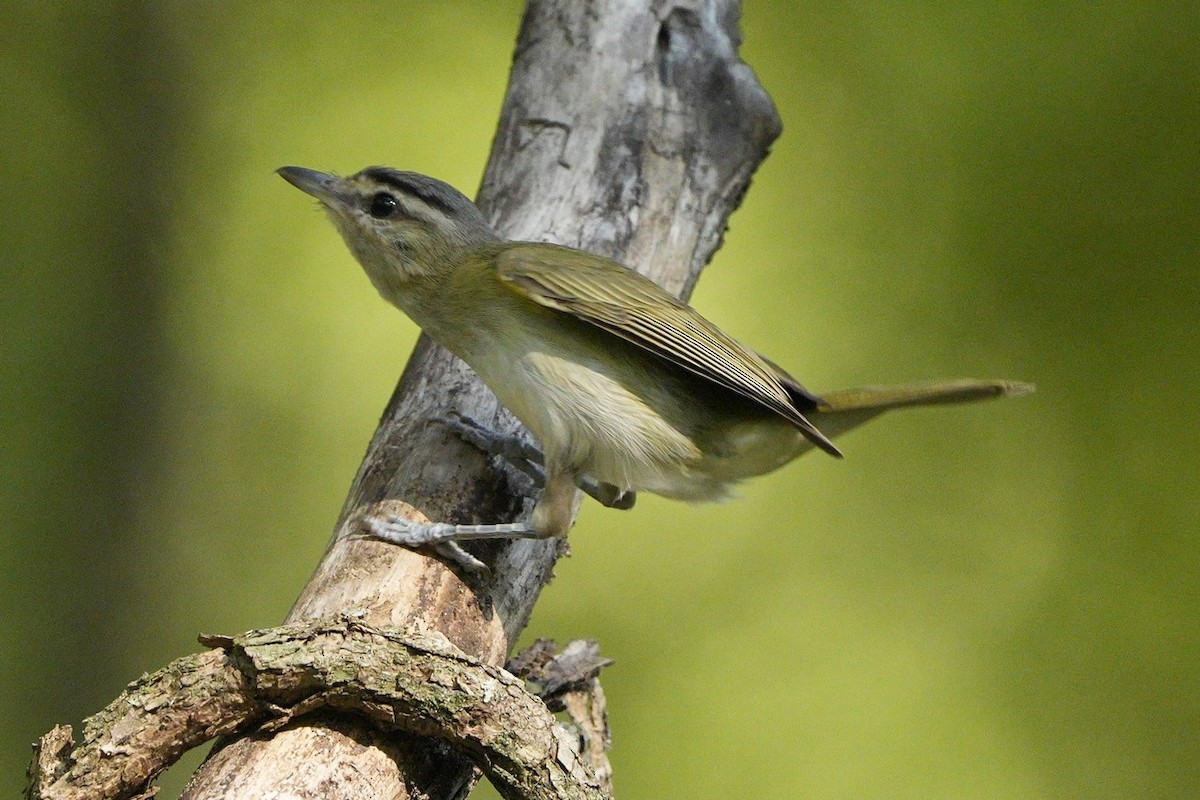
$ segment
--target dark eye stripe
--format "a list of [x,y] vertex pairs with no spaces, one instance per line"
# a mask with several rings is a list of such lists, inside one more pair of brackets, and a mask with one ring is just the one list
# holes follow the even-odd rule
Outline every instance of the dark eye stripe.
[[363,173],[378,182],[396,189],[399,193],[413,196],[450,217],[460,216],[463,207],[472,205],[467,198],[448,185],[419,174],[380,167],[367,168]]

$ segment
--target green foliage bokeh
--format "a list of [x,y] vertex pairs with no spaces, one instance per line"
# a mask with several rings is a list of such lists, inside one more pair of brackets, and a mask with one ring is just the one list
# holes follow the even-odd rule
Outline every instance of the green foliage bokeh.
[[[646,497],[628,514],[585,506],[565,560],[535,613],[529,635],[598,638],[617,665],[605,674],[620,797],[1162,798],[1200,795],[1200,549],[1196,542],[1200,369],[1200,12],[1194,4],[785,3],[747,0],[743,53],[777,103],[786,127],[692,299],[706,314],[798,375],[813,389],[956,375],[1035,380],[1036,396],[964,409],[916,411],[884,418],[845,439],[846,462],[809,457],[745,488],[738,502],[695,509]],[[473,192],[482,173],[504,88],[521,7],[516,1],[432,3],[10,3],[0,9],[4,132],[0,370],[0,608],[2,612],[0,788],[18,791],[30,741],[57,722],[79,723],[139,674],[194,649],[197,631],[232,632],[278,623],[318,558],[365,446],[417,332],[377,297],[320,213],[271,172],[284,163],[347,172],[378,162],[430,173]]]

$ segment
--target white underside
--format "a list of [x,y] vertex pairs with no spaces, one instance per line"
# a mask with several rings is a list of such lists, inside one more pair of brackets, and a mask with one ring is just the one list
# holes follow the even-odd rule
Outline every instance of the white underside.
[[502,401],[526,424],[541,443],[548,459],[561,460],[596,480],[627,490],[647,491],[675,495],[685,487],[679,485],[689,464],[699,463],[703,455],[693,442],[607,373],[601,364],[584,365],[558,356],[537,352],[523,355],[509,381],[523,384],[523,390],[515,392],[498,391]]

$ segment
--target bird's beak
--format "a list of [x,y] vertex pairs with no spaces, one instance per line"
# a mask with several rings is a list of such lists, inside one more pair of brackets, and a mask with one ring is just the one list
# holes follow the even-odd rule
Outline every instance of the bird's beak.
[[345,201],[340,190],[342,182],[337,176],[300,167],[292,166],[278,168],[277,173],[295,187],[314,197],[330,208],[344,205]]

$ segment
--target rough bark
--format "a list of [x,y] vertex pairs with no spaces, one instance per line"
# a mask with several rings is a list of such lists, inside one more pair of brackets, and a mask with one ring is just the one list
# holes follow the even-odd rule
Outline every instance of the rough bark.
[[[398,731],[421,737],[427,765],[445,752],[465,753],[482,769],[504,797],[515,800],[598,799],[609,795],[590,764],[607,765],[580,751],[580,737],[560,725],[544,703],[525,689],[523,681],[501,668],[484,666],[434,635],[414,636],[370,627],[351,617],[323,625],[281,627],[230,637],[208,637],[206,643],[220,649],[183,658],[131,684],[121,696],[86,722],[82,743],[73,747],[70,727],[60,726],[44,736],[37,747],[27,797],[47,800],[116,800],[149,794],[147,783],[186,751],[218,735],[254,727],[257,736],[276,734],[286,739],[305,728],[349,737],[357,743],[351,786],[344,777],[336,786],[335,797],[351,788],[366,796],[375,796],[373,782],[394,772],[388,740]],[[274,784],[277,795],[300,790],[326,770],[322,761],[297,763]],[[595,680],[589,665],[573,671],[571,681]],[[589,692],[564,692],[565,702],[586,703]],[[551,662],[555,668],[572,670],[572,659],[565,657]],[[328,712],[352,712],[355,723],[342,721]]]
[[[602,253],[635,267],[678,294],[688,294],[780,126],[774,107],[749,68],[738,59],[738,2],[715,0],[646,3],[635,0],[530,0],[516,45],[510,83],[478,203],[497,229],[509,238],[556,242]],[[509,433],[519,427],[464,365],[422,336],[380,423],[343,509],[328,550],[287,618],[293,623],[323,619],[352,610],[364,624],[439,634],[482,664],[500,665],[523,626],[559,555],[556,542],[531,540],[474,546],[471,551],[491,566],[490,575],[462,575],[438,558],[358,537],[362,517],[385,506],[406,503],[439,522],[498,522],[519,516],[531,490],[435,422],[454,411]],[[277,796],[284,782],[291,796],[458,798],[468,792],[476,776],[469,762],[452,752],[431,749],[421,738],[401,737],[381,748],[371,730],[348,724],[298,724],[272,736],[246,736],[226,742],[196,774],[184,798]]]

